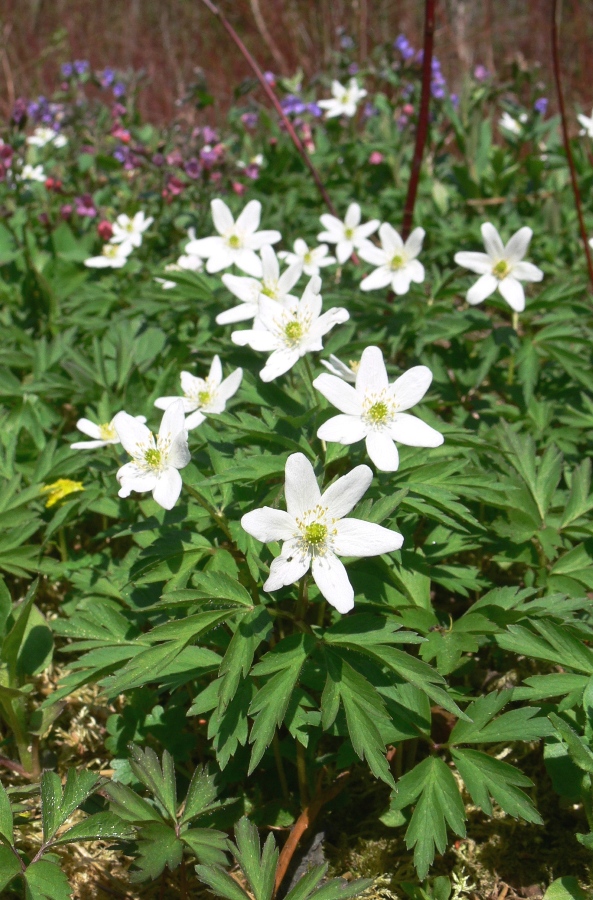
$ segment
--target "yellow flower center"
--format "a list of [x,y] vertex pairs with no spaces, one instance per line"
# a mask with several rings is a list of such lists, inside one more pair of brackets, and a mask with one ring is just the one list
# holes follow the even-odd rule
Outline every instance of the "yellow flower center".
[[203,406],[207,405],[211,399],[211,393],[207,390],[198,392],[197,398],[200,405]]
[[230,248],[235,249],[239,249],[241,246],[241,240],[239,236],[235,234],[231,234],[228,239],[228,244]]
[[288,341],[295,343],[301,339],[303,335],[303,328],[301,324],[298,320],[292,320],[285,325],[284,332]]
[[303,259],[305,265],[309,265],[313,262],[312,255],[311,251],[307,251],[304,255]]
[[492,274],[494,274],[500,281],[508,275],[510,271],[510,267],[505,260],[501,260],[495,264],[492,270]]
[[107,244],[103,247],[102,254],[107,257],[112,258],[117,256],[118,249],[118,245]]
[[381,424],[386,420],[389,414],[389,410],[387,404],[383,401],[378,401],[370,407],[367,413],[367,417],[375,424]]
[[307,543],[316,547],[324,542],[328,533],[328,527],[320,523],[313,523],[306,526],[304,530],[304,538]]
[[276,297],[276,292],[275,288],[267,285],[262,285],[261,293],[270,298],[275,299]]
[[149,466],[154,468],[158,467],[161,463],[161,451],[155,448],[151,448],[147,450],[146,449],[144,458],[146,462]]
[[391,260],[390,265],[391,269],[395,271],[400,270],[405,264],[405,260],[403,256],[399,255],[395,255]]
[[117,434],[114,427],[111,423],[104,423],[99,426],[100,430],[100,437],[102,440],[109,441],[113,440],[117,438]]
[[347,227],[344,231],[344,235],[346,239],[350,241],[354,238],[355,229],[351,227]]

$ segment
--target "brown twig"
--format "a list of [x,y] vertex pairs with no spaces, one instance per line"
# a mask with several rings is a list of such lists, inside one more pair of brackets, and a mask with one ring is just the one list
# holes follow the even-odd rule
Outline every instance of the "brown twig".
[[303,161],[313,177],[318,190],[331,214],[337,216],[335,208],[319,174],[302,142],[284,111],[276,95],[271,86],[266,80],[263,73],[255,60],[237,33],[212,0],[201,0],[211,13],[219,18],[220,22],[252,69],[266,95],[274,107]]
[[274,894],[276,894],[284,878],[300,840],[320,812],[321,808],[340,793],[343,789],[350,774],[350,770],[339,774],[334,783],[324,792],[318,795],[305,807],[294,825],[280,854],[276,874]]
[[414,152],[407,195],[404,208],[402,231],[402,238],[406,240],[411,230],[424,148],[428,131],[428,125],[432,72],[432,66],[435,20],[436,0],[425,0],[425,18],[421,96]]
[[560,5],[558,0],[552,0],[552,15],[551,22],[553,67],[561,121],[564,147],[569,167],[580,232],[585,252],[590,282],[593,288],[593,261],[587,235],[582,209],[581,199],[569,137],[566,111],[562,89],[559,50],[559,35],[558,22]]
[[275,42],[267,26],[259,4],[259,0],[250,0],[250,4],[254,19],[261,36],[271,53],[277,66],[279,71],[285,73],[287,69],[286,61],[280,49]]
[[23,766],[19,763],[8,758],[0,756],[0,766],[5,768],[15,773],[27,778],[33,778],[32,774],[27,772]]

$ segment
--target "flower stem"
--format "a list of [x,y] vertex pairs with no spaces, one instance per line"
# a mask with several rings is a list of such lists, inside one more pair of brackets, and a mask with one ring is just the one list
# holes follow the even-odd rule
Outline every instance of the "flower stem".
[[296,763],[300,797],[301,806],[302,810],[306,807],[309,801],[309,792],[306,765],[305,748],[297,739],[296,744]]
[[313,374],[310,362],[306,355],[302,357],[304,368],[306,372],[306,378],[303,379],[307,385],[310,396],[312,400],[313,406],[317,406],[317,397],[315,389],[313,386],[314,375]]
[[308,592],[307,588],[308,580],[308,573],[305,573],[301,578],[299,584],[299,590],[296,610],[295,615],[297,620],[304,620],[308,606]]

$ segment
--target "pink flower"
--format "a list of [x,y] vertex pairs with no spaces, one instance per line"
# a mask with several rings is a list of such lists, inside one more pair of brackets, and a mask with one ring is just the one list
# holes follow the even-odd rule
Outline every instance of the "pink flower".
[[97,226],[97,230],[99,237],[105,242],[109,242],[113,235],[113,230],[112,226],[110,222],[103,219]]
[[246,186],[240,182],[234,181],[232,184],[232,188],[235,193],[240,196],[244,194],[246,190]]
[[370,154],[369,161],[370,165],[378,165],[382,163],[384,159],[384,157],[382,153],[378,151],[374,151]]

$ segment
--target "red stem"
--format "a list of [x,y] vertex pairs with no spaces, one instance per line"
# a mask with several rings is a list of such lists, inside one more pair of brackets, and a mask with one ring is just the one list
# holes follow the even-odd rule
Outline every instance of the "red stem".
[[569,167],[575,203],[579,224],[580,233],[586,256],[589,278],[593,287],[593,262],[582,210],[581,200],[569,136],[566,111],[562,89],[559,49],[558,15],[559,9],[558,0],[552,0],[552,19],[551,23],[552,33],[552,49],[554,74],[559,107],[561,118],[564,147]]
[[220,19],[221,23],[254,72],[262,88],[277,112],[304,163],[309,170],[314,180],[318,190],[331,214],[337,217],[335,208],[319,174],[302,142],[289,119],[284,112],[278,99],[270,84],[266,80],[262,71],[235,30],[211,0],[202,0],[205,6],[216,16]]
[[435,20],[436,0],[425,0],[425,19],[422,76],[420,107],[416,135],[416,139],[407,196],[405,202],[402,229],[402,237],[405,241],[410,234],[412,223],[424,148],[427,139],[432,72],[432,66]]

